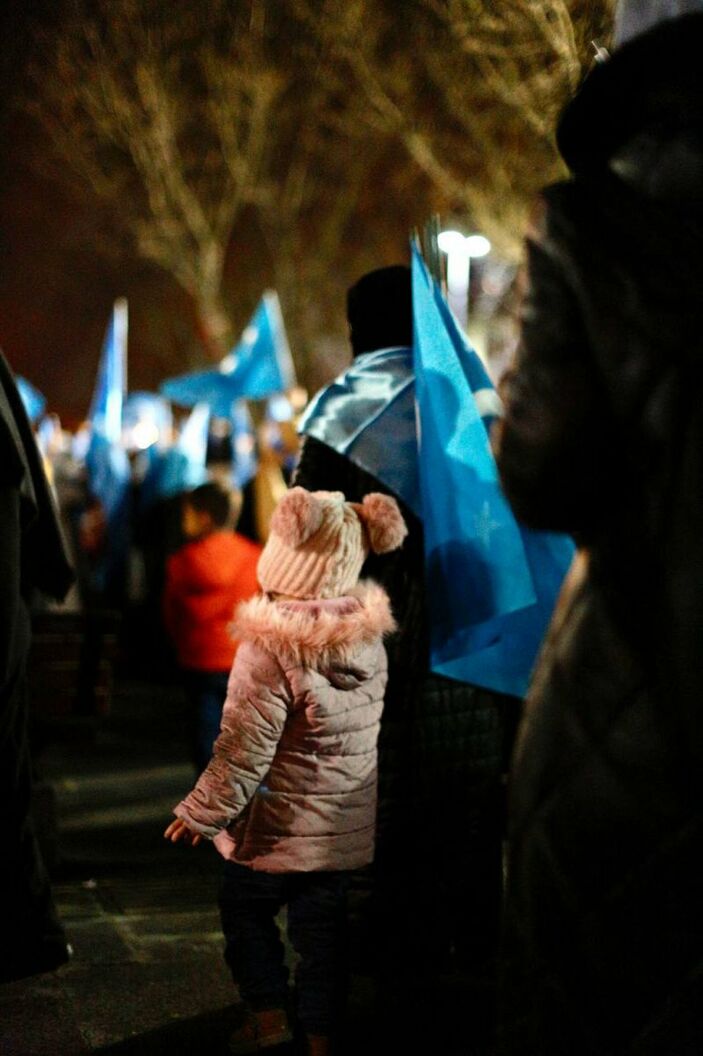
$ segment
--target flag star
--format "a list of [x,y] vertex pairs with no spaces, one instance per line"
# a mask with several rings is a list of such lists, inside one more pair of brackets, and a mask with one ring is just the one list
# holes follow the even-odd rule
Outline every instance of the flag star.
[[259,331],[256,326],[249,325],[245,329],[242,335],[242,341],[249,345],[254,345],[259,337]]
[[477,538],[481,541],[486,549],[489,547],[492,534],[495,529],[500,527],[500,522],[494,520],[491,516],[490,506],[488,501],[484,501],[479,514],[475,515],[474,520]]

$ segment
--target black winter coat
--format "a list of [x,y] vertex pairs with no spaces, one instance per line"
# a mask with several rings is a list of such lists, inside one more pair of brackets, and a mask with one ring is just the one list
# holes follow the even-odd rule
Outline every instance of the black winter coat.
[[9,367],[0,352],[0,830],[3,834],[3,847],[0,856],[0,903],[8,908],[0,950],[0,983],[55,968],[67,959],[65,937],[54,911],[48,879],[36,840],[30,811],[31,771],[27,731],[28,717],[26,669],[30,638],[29,602],[35,589],[57,598],[64,597],[73,577],[63,547],[59,527],[31,429]]
[[528,243],[528,282],[517,362],[502,386],[507,412],[498,434],[497,451],[503,483],[517,514],[531,526],[573,532],[583,547],[537,668],[518,740],[512,779],[503,1039],[506,1052],[534,1056],[691,1055],[703,1051],[703,625],[703,78],[703,16],[694,16],[633,41],[592,74],[561,124],[561,143],[577,177],[544,193],[543,212]]

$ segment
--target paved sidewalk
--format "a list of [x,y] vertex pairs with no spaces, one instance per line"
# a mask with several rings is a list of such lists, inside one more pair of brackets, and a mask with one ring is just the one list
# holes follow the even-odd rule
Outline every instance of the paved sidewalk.
[[96,729],[95,744],[84,738],[52,746],[44,755],[41,769],[57,791],[60,834],[55,898],[75,953],[72,962],[57,972],[0,987],[0,1053],[4,1056],[72,1056],[87,1053],[193,1053],[223,1051],[237,993],[224,966],[216,900],[221,861],[210,845],[194,849],[166,844],[161,835],[175,804],[192,783],[193,772],[185,757],[182,707],[178,690],[127,685],[117,694],[112,714]]
[[[191,786],[194,774],[186,758],[183,706],[177,688],[121,685],[110,715],[99,723],[94,739],[72,737],[44,752],[41,771],[57,791],[59,826],[59,858],[54,885],[55,897],[75,954],[71,962],[57,972],[0,987],[0,1056],[83,1056],[96,1053],[118,1056],[225,1056],[228,1036],[237,1014],[238,995],[222,959],[222,944],[216,900],[222,861],[209,844],[194,848],[170,845],[161,837],[174,805]],[[397,1020],[390,1016],[390,1036],[377,1039],[372,1024],[373,992],[369,978],[353,973],[346,1044],[347,1053],[427,1053],[431,1056],[488,1056],[489,1050],[477,1046],[490,1018],[490,997],[485,989],[457,977],[445,979],[440,992]],[[290,1054],[292,1045],[265,1050],[272,1056]],[[430,1028],[421,1043],[420,1022]]]

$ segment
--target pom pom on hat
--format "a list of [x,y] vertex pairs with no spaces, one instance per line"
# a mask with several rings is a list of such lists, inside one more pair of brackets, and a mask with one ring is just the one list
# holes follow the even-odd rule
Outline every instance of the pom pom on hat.
[[323,507],[314,494],[297,485],[285,494],[272,515],[270,527],[288,546],[296,547],[301,545],[320,529],[323,518]]
[[353,504],[356,511],[366,528],[371,548],[375,554],[383,554],[400,548],[407,534],[407,528],[395,499],[390,496],[379,493],[368,493],[360,504]]
[[359,503],[347,502],[341,492],[319,491],[312,493],[297,485],[282,498],[272,517],[269,537],[258,562],[258,579],[265,591],[297,598],[326,598],[342,596],[355,587],[364,561],[370,548],[376,553],[386,553],[400,546],[407,532],[398,504],[392,497],[378,493],[369,494]]

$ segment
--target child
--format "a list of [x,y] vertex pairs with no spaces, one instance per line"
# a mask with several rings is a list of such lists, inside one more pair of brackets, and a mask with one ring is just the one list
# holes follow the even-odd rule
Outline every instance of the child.
[[346,503],[341,492],[310,492],[296,486],[283,498],[273,515],[270,536],[259,562],[257,576],[266,595],[239,607],[235,628],[242,642],[231,674],[220,734],[212,760],[190,795],[174,810],[178,818],[166,829],[166,838],[195,843],[208,836],[226,860],[221,907],[227,961],[250,1013],[231,1041],[232,1053],[252,1052],[290,1039],[287,973],[275,917],[282,905],[287,904],[289,937],[301,959],[296,980],[298,1021],[307,1035],[310,1054],[326,1054],[344,997],[345,882],[349,871],[370,864],[374,849],[376,797],[376,745],[386,681],[386,658],[381,636],[394,629],[387,596],[377,584],[356,582],[369,548],[379,554],[399,547],[407,531],[395,500],[379,493],[367,495],[362,504]]
[[183,533],[189,541],[168,559],[163,609],[166,627],[175,644],[190,707],[193,760],[199,774],[211,759],[213,744],[218,734],[229,674],[237,647],[229,629],[237,604],[257,594],[256,566],[262,547],[231,530],[232,502],[229,494],[213,483],[207,483],[188,493],[183,502],[182,517]]

